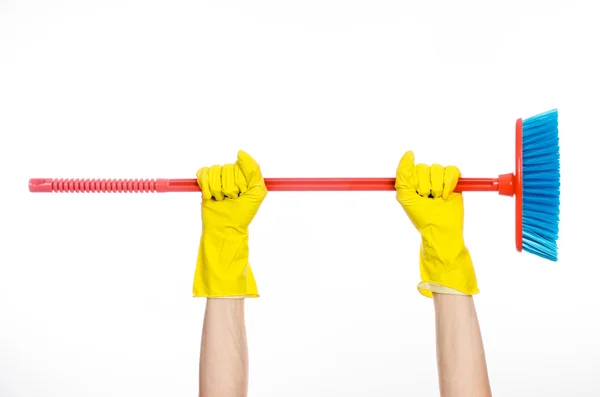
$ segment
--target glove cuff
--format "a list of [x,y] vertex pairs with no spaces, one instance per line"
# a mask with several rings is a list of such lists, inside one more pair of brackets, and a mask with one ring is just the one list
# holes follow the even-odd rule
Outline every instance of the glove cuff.
[[430,281],[423,281],[418,284],[417,287],[419,291],[422,294],[428,297],[431,297],[433,293],[441,294],[458,295],[463,295],[461,296],[470,295],[446,286]]
[[476,295],[479,291],[477,280],[470,252],[464,244],[455,246],[441,247],[443,250],[437,249],[424,241],[422,242],[420,256],[420,265],[421,281],[417,287],[420,293],[427,297],[432,297],[432,293],[439,293],[461,295]]
[[202,233],[197,259],[193,288],[193,295],[197,297],[258,297],[258,292],[252,271],[248,261],[249,256],[248,233],[240,233],[239,230],[226,229],[222,231],[213,231]]

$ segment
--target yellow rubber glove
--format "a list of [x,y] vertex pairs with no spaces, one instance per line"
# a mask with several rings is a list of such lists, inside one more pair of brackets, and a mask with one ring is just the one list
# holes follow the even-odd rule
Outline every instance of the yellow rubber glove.
[[479,292],[476,276],[471,257],[463,238],[464,209],[462,193],[453,192],[460,176],[460,170],[454,166],[443,167],[437,164],[430,166],[423,164],[414,165],[414,155],[411,150],[404,154],[399,163],[396,174],[396,197],[411,221],[421,235],[422,239],[420,254],[420,269],[421,281],[417,286],[420,293],[427,297],[432,297],[432,292],[450,294],[473,295]]
[[249,262],[248,228],[268,192],[258,164],[249,154],[240,150],[235,164],[219,165],[201,168],[197,173],[197,180],[202,192],[202,234],[198,254],[193,286],[193,296],[212,298],[219,297],[259,297],[257,287]]

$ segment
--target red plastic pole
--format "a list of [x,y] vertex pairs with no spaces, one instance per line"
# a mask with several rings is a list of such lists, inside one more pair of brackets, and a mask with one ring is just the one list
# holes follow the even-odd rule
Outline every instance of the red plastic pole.
[[[137,192],[200,192],[196,179],[67,179],[33,178],[29,181],[29,192],[107,192],[114,193]],[[386,191],[395,190],[395,178],[264,178],[268,191]],[[460,192],[469,191],[500,191],[501,178],[460,178],[454,191]]]

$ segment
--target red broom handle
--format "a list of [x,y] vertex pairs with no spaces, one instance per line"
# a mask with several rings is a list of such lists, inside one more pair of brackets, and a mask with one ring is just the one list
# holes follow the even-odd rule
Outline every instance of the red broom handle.
[[[29,182],[29,192],[164,192],[200,192],[196,179],[66,179],[32,178]],[[386,191],[395,190],[395,178],[264,178],[268,191]],[[499,178],[460,178],[455,189],[456,192],[473,191],[499,191]]]

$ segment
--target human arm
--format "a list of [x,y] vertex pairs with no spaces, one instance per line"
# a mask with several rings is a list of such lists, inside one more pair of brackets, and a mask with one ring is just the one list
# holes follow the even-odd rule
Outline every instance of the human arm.
[[246,397],[248,385],[248,356],[244,312],[245,298],[255,298],[259,296],[257,286],[249,261],[249,237],[248,228],[267,193],[266,187],[258,164],[246,153],[240,150],[236,163],[202,168],[197,172],[197,179],[202,192],[202,230],[193,283],[193,296],[207,298],[203,323],[199,375],[199,397]]
[[397,193],[396,197],[422,238],[419,259],[421,279],[417,286],[419,292],[426,297],[433,298],[435,311],[439,385],[442,397],[475,397],[491,395],[481,334],[472,296],[479,293],[479,289],[473,263],[463,238],[464,207],[462,193],[453,192],[460,176],[458,168],[450,166],[414,164],[414,153],[408,152],[402,157],[397,170],[396,187]]
[[205,310],[201,345],[199,385],[200,397],[246,397],[248,388],[248,353],[244,313],[245,299],[207,299]]
[[434,292],[433,297],[435,312],[438,376],[441,397],[490,397],[491,393],[482,338],[473,297],[465,295],[439,294]]

